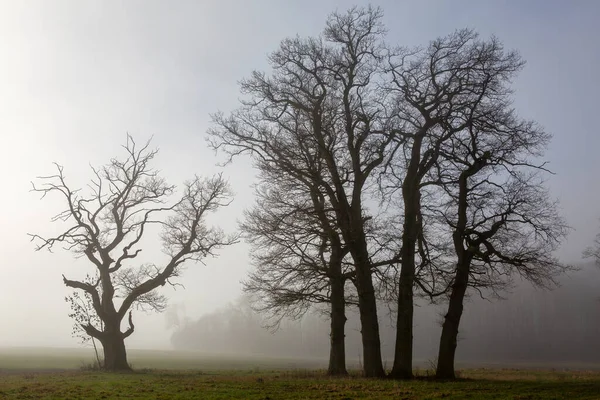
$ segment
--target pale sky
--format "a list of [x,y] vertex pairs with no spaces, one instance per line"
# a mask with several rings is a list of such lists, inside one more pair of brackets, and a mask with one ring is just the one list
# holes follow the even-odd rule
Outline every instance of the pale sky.
[[[127,131],[140,141],[154,135],[153,144],[161,149],[155,166],[175,185],[196,174],[208,175],[221,170],[215,164],[221,159],[205,146],[205,134],[212,112],[235,109],[239,95],[237,82],[255,69],[266,69],[266,57],[286,36],[319,34],[330,11],[368,2],[312,0],[293,1],[259,0],[216,1],[0,0],[0,168],[3,188],[0,203],[0,346],[74,346],[78,342],[70,336],[71,327],[61,274],[76,278],[90,271],[84,261],[75,261],[68,252],[35,252],[26,232],[47,233],[57,232],[48,219],[61,208],[58,199],[40,201],[37,195],[29,192],[31,179],[51,172],[53,160],[64,165],[67,177],[77,186],[90,177],[88,163],[99,165],[118,153]],[[518,49],[528,63],[515,85],[516,106],[523,117],[535,119],[555,136],[546,158],[556,173],[549,181],[554,195],[560,198],[567,221],[575,230],[558,254],[566,261],[577,261],[600,227],[600,169],[597,97],[600,91],[597,74],[600,63],[600,2],[595,0],[417,1],[373,1],[384,9],[389,43],[417,46],[462,27],[472,27],[486,37],[495,33],[508,47]],[[187,287],[171,294],[171,303],[185,310],[190,319],[233,301],[240,293],[240,282],[248,270],[247,247],[238,244],[204,265],[190,265],[180,281]],[[253,174],[249,162],[241,159],[223,170],[237,195],[233,204],[218,215],[224,229],[234,230],[243,209],[251,204]],[[136,332],[127,342],[131,348],[170,347],[164,315],[135,314]]]

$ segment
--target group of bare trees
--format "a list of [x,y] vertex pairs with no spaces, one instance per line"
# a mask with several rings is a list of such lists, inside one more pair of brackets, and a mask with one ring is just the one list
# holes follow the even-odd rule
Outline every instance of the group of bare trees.
[[[552,254],[568,230],[543,184],[544,175],[549,172],[541,159],[550,136],[534,122],[520,118],[512,107],[510,81],[524,64],[516,52],[506,51],[498,39],[483,40],[472,30],[460,30],[418,48],[391,47],[386,44],[381,10],[372,8],[355,8],[331,15],[320,37],[286,39],[269,58],[271,72],[255,72],[241,83],[242,105],[230,114],[215,114],[209,134],[209,145],[227,154],[231,163],[239,155],[248,154],[259,172],[255,205],[247,211],[240,231],[250,244],[253,270],[243,286],[256,300],[253,306],[272,315],[275,326],[281,317],[298,317],[313,307],[328,308],[331,322],[330,375],[346,375],[344,336],[347,306],[359,307],[365,376],[385,377],[381,353],[377,305],[381,301],[396,303],[396,346],[391,378],[412,377],[413,310],[416,296],[449,300],[439,344],[438,377],[454,378],[454,358],[463,305],[469,289],[499,291],[517,274],[540,286],[547,286],[566,268]],[[63,244],[95,265],[95,274],[89,281],[64,279],[66,286],[83,291],[97,318],[83,318],[78,326],[103,345],[106,369],[128,369],[124,341],[133,331],[132,306],[163,310],[165,299],[156,290],[178,276],[185,261],[199,261],[239,239],[205,224],[205,215],[229,204],[231,192],[221,176],[187,182],[177,202],[166,203],[176,188],[167,184],[149,164],[157,153],[146,146],[139,148],[128,138],[125,161],[115,159],[95,173],[87,197],[69,188],[61,166],[53,176],[43,177],[34,191],[62,194],[68,208],[54,218],[68,222],[68,228],[56,237],[33,236],[41,249]],[[135,264],[141,238],[150,225],[160,225],[166,260],[163,264]],[[129,329],[122,333],[120,324],[128,314]]]
[[516,274],[545,287],[565,268],[552,254],[568,230],[542,183],[546,165],[539,160],[550,137],[537,123],[520,118],[512,108],[510,82],[524,64],[516,52],[506,51],[498,39],[481,40],[472,30],[461,30],[433,41],[424,48],[393,48],[386,45],[380,9],[358,8],[331,15],[320,37],[286,39],[270,57],[271,72],[255,72],[240,84],[244,97],[240,108],[228,115],[216,114],[209,134],[211,146],[233,157],[249,153],[260,173],[256,201],[241,229],[251,244],[255,269],[245,284],[246,291],[257,295],[256,307],[278,316],[300,315],[314,304],[329,304],[331,319],[330,374],[345,374],[343,334],[345,305],[357,304],[360,315],[365,376],[383,377],[376,301],[397,301],[397,331],[395,358],[390,377],[411,378],[414,296],[448,297],[448,306],[440,341],[437,375],[444,378],[454,378],[454,356],[464,300],[469,288],[499,290]]

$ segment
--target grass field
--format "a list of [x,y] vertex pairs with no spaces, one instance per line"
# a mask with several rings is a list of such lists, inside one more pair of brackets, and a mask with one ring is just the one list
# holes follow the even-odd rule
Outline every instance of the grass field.
[[454,399],[600,399],[600,371],[556,371],[532,369],[467,369],[461,371],[461,379],[454,382],[439,382],[428,378],[425,370],[418,371],[420,378],[407,382],[365,379],[358,376],[332,379],[325,376],[323,371],[314,369],[317,362],[313,360],[291,360],[202,356],[192,353],[130,351],[136,372],[125,374],[113,374],[81,371],[77,368],[91,360],[89,351],[57,349],[0,349],[0,399],[253,399]]
[[[188,351],[135,350],[128,350],[128,360],[135,369],[188,370],[242,370],[275,369],[283,370],[296,369],[319,369],[327,366],[327,360],[306,358],[299,359],[274,358],[258,356],[245,356],[219,355]],[[71,349],[67,348],[0,348],[0,370],[20,370],[79,369],[84,365],[92,363],[95,357],[92,348]]]
[[388,380],[373,380],[357,377],[330,379],[319,372],[297,371],[272,371],[244,373],[240,371],[201,372],[145,371],[120,375],[103,373],[81,372],[0,373],[0,399],[176,399],[397,399],[600,399],[600,374],[580,372],[574,373],[509,370],[469,370],[463,372],[463,379],[455,382],[437,382],[423,378],[408,382],[399,382]]

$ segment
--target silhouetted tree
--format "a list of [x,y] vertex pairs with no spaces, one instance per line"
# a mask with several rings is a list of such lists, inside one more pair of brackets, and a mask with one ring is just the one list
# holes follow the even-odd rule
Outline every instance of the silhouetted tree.
[[[468,288],[500,290],[503,286],[508,285],[513,274],[519,274],[540,287],[553,283],[554,277],[566,269],[552,254],[567,233],[567,227],[557,211],[557,204],[551,201],[539,175],[546,171],[543,164],[534,164],[533,159],[542,156],[550,137],[533,122],[519,119],[511,107],[509,81],[524,64],[515,52],[505,53],[502,45],[496,38],[481,42],[472,31],[460,31],[447,38],[432,44],[431,56],[448,58],[447,71],[453,71],[454,77],[446,85],[455,90],[452,96],[458,96],[448,107],[458,107],[451,113],[452,125],[445,121],[439,132],[451,134],[436,142],[436,148],[430,151],[429,164],[419,182],[422,188],[443,189],[434,197],[436,204],[428,204],[428,214],[437,214],[450,229],[451,240],[455,255],[454,268],[450,270],[438,269],[439,280],[447,280],[450,289],[448,309],[444,319],[438,357],[437,374],[438,378],[454,378],[454,358],[464,298]],[[443,53],[451,49],[453,53]]]
[[594,244],[588,248],[584,251],[584,257],[586,258],[590,258],[595,261],[598,266],[600,266],[600,232],[596,237],[594,241]]
[[[66,203],[66,208],[51,220],[65,222],[68,227],[59,235],[48,238],[33,234],[31,239],[38,243],[37,250],[45,249],[52,250],[57,244],[87,259],[95,268],[97,277],[93,282],[63,279],[64,285],[82,291],[91,298],[93,309],[101,323],[96,325],[90,318],[79,321],[82,329],[102,344],[104,351],[104,367],[109,370],[129,370],[124,340],[135,331],[131,311],[132,306],[144,309],[163,311],[167,299],[156,290],[179,275],[185,262],[201,262],[206,256],[215,256],[215,251],[236,241],[236,237],[225,235],[220,229],[207,226],[205,221],[206,215],[230,204],[231,195],[227,182],[219,175],[205,179],[198,177],[185,183],[182,194],[178,201],[167,206],[167,201],[176,188],[167,184],[150,165],[158,151],[149,149],[149,142],[139,148],[129,135],[125,147],[126,159],[115,158],[99,169],[91,168],[94,176],[89,185],[89,193],[85,195],[78,189],[72,189],[67,183],[62,166],[56,164],[57,174],[37,178],[39,183],[33,185],[33,191],[46,195],[57,193]],[[162,226],[163,251],[169,258],[162,266],[153,263],[133,265],[141,250],[138,246],[150,224]],[[129,328],[121,332],[121,322],[128,313]]]
[[451,277],[451,288],[448,307],[444,320],[440,342],[436,375],[440,378],[451,379],[455,378],[454,363],[459,324],[463,311],[464,299],[468,288],[498,290],[509,284],[511,275],[519,275],[540,287],[552,286],[555,277],[566,269],[553,254],[566,234],[567,228],[557,211],[556,203],[550,200],[549,195],[536,175],[514,172],[505,179],[493,179],[494,164],[498,162],[488,151],[470,154],[474,158],[465,157],[456,187],[448,188],[450,202],[439,209],[451,228],[456,258],[455,268]]
[[[244,153],[251,153],[259,170],[264,166],[280,169],[296,180],[304,180],[310,183],[304,190],[313,185],[331,206],[335,219],[335,223],[353,261],[355,272],[353,281],[356,287],[360,314],[364,357],[364,371],[366,376],[383,376],[385,372],[382,364],[375,291],[372,274],[375,267],[398,260],[393,254],[388,261],[374,255],[367,234],[367,221],[372,218],[365,203],[365,197],[374,180],[374,171],[383,165],[391,139],[387,131],[385,115],[381,113],[380,106],[385,100],[385,92],[379,90],[380,63],[384,56],[381,10],[353,8],[346,13],[334,13],[329,18],[323,35],[317,38],[284,40],[279,49],[269,57],[273,71],[271,75],[255,71],[250,79],[242,81],[242,92],[247,95],[241,108],[227,117],[220,114],[214,116],[215,127],[210,132],[212,146],[224,149],[231,157]],[[316,174],[308,167],[314,158],[322,158],[324,167],[322,174]],[[308,153],[298,146],[300,142],[310,149]]]
[[[270,326],[277,326],[283,317],[300,318],[314,305],[328,304],[330,309],[331,341],[328,375],[346,375],[345,347],[346,299],[345,283],[353,275],[353,267],[343,264],[348,251],[335,224],[335,216],[325,197],[311,181],[291,179],[282,171],[276,168],[269,169],[262,167],[256,205],[247,214],[241,229],[252,246],[252,258],[255,269],[244,283],[244,290],[254,295],[253,305],[257,311],[266,313],[275,318]],[[318,157],[310,168],[319,174]],[[298,143],[300,149],[304,143]]]
[[[423,195],[425,188],[431,184],[427,180],[443,149],[455,142],[453,138],[465,136],[476,123],[483,129],[494,123],[493,118],[486,111],[490,104],[500,101],[503,107],[498,113],[510,111],[502,97],[505,86],[511,75],[523,65],[515,52],[506,52],[495,38],[486,41],[478,39],[477,34],[470,30],[461,30],[447,36],[434,40],[425,48],[396,50],[390,54],[387,69],[392,78],[387,88],[393,99],[389,102],[388,112],[391,118],[396,146],[393,151],[395,155],[382,180],[387,194],[401,193],[403,208],[403,225],[400,278],[398,284],[398,308],[396,352],[391,376],[398,378],[408,378],[412,376],[412,343],[414,290],[417,266],[426,266],[428,262],[427,241],[423,228]],[[447,151],[462,151],[459,147]]]

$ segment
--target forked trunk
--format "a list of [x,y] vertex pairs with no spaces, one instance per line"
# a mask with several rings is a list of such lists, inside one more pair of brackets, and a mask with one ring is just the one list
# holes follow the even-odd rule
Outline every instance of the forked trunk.
[[331,278],[331,293],[330,297],[331,303],[331,321],[330,344],[330,355],[329,360],[328,375],[335,376],[343,376],[348,374],[346,368],[345,345],[345,325],[346,321],[345,310],[344,283],[344,279],[340,277]]
[[131,368],[128,362],[124,340],[121,333],[117,331],[117,333],[106,336],[101,342],[103,346],[104,354],[104,361],[103,365],[105,370],[117,372],[122,371],[130,371]]
[[463,303],[468,284],[473,254],[464,248],[464,240],[467,223],[467,213],[468,205],[467,196],[469,191],[467,179],[485,167],[487,158],[483,158],[461,173],[459,180],[459,191],[457,217],[457,224],[452,237],[457,258],[456,271],[448,306],[448,311],[444,319],[440,341],[436,377],[442,379],[455,379],[454,365],[459,325],[463,310]]

